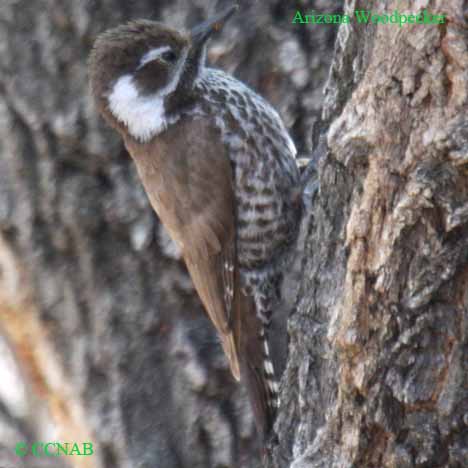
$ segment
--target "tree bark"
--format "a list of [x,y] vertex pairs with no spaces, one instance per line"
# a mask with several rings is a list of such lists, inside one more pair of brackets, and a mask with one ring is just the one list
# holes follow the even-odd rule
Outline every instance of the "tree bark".
[[[252,417],[243,388],[233,381],[213,330],[201,308],[185,268],[149,206],[134,167],[118,137],[99,118],[88,91],[86,61],[96,36],[108,28],[135,17],[155,18],[177,27],[192,26],[227,5],[223,1],[87,0],[2,0],[0,11],[0,389],[0,467],[149,467],[258,467],[260,458]],[[306,29],[291,24],[293,9],[280,0],[256,2],[240,1],[240,12],[210,44],[209,60],[254,87],[280,111],[302,154],[311,151],[321,108],[321,91],[330,65],[336,28]],[[18,442],[52,441],[93,442],[94,454],[89,457],[18,458],[14,449]]]
[[326,150],[319,163],[320,190],[312,209],[304,219],[304,274],[297,305],[289,321],[290,354],[282,385],[282,408],[276,428],[280,439],[268,466],[300,468],[311,467],[468,467],[468,374],[467,370],[468,316],[468,43],[466,1],[400,2],[348,2],[344,11],[350,13],[359,8],[382,13],[423,11],[448,14],[446,24],[404,25],[381,24],[364,27],[353,22],[340,28],[323,110],[323,120],[330,125],[326,137]]

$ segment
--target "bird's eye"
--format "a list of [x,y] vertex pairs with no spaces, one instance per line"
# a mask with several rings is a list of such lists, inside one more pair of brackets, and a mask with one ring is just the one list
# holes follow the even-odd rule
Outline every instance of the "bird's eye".
[[161,58],[165,61],[169,63],[173,63],[177,60],[177,56],[175,52],[171,50],[168,50],[161,55]]

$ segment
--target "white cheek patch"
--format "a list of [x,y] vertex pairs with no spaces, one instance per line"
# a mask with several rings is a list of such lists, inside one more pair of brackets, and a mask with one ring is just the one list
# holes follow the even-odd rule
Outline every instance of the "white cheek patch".
[[137,69],[138,70],[142,68],[148,63],[158,58],[163,54],[166,52],[171,50],[171,46],[165,46],[157,48],[151,50],[145,54],[143,56],[140,61],[140,63]]
[[167,126],[165,115],[164,102],[163,96],[156,95],[152,95],[144,97],[140,96],[131,75],[127,74],[119,78],[115,84],[112,91],[108,97],[109,107],[112,113],[118,120],[126,125],[130,134],[135,138],[143,142],[147,142],[154,136],[164,130]]
[[[108,97],[109,107],[113,115],[128,128],[129,133],[136,139],[142,142],[147,142],[167,128],[168,124],[174,122],[174,118],[169,122],[166,113],[164,103],[164,98],[176,90],[178,84],[181,76],[187,55],[187,51],[184,51],[179,60],[175,71],[170,82],[156,93],[144,96],[140,95],[136,85],[131,74],[127,74],[120,77],[114,85],[111,92]],[[140,65],[146,60],[146,62],[153,60],[157,51],[159,55],[169,49],[169,47],[163,47],[149,51],[143,56]]]

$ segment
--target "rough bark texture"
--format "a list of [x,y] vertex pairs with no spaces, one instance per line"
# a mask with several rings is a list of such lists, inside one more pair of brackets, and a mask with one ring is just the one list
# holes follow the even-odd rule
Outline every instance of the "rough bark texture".
[[304,277],[297,306],[289,325],[291,342],[288,366],[283,380],[282,409],[278,423],[279,443],[270,466],[313,467],[453,467],[468,467],[468,223],[468,39],[466,2],[457,0],[412,2],[348,2],[347,12],[360,8],[383,12],[417,12],[425,8],[430,12],[447,13],[447,25],[390,25],[358,26],[353,22],[340,28],[323,110],[324,121],[330,124],[326,150],[319,163],[320,193],[302,228],[306,231]]
[[[226,1],[84,0],[2,0],[0,6],[0,390],[0,467],[147,467],[168,468],[191,467],[258,467],[259,451],[255,440],[252,417],[242,388],[233,382],[211,325],[204,315],[183,265],[151,210],[133,166],[118,137],[98,117],[87,89],[86,61],[96,34],[131,18],[143,17],[162,20],[175,26],[192,25],[230,3]],[[336,28],[311,29],[290,24],[296,5],[281,0],[257,1],[241,1],[241,11],[211,44],[210,60],[254,87],[278,108],[291,131],[301,153],[310,152],[322,102],[321,90],[328,74]],[[53,441],[93,441],[95,454],[90,457],[20,458],[13,453],[16,442]],[[314,4],[325,11],[333,5],[323,1]],[[297,1],[297,6],[310,8],[313,3]]]

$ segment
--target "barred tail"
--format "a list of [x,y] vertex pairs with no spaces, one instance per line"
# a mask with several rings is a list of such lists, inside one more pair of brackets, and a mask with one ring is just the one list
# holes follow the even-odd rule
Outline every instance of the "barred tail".
[[263,328],[261,335],[261,338],[263,342],[264,360],[264,376],[268,386],[270,393],[270,398],[269,403],[274,409],[278,408],[280,403],[279,398],[279,384],[277,379],[277,375],[270,354],[267,333],[266,335]]
[[263,324],[257,315],[254,299],[239,292],[235,300],[236,329],[235,334],[237,339],[239,360],[241,375],[241,382],[246,386],[253,411],[257,429],[261,437],[266,440],[270,434],[273,426],[279,401],[278,396],[278,384],[275,377],[274,367],[271,358],[267,338]]

